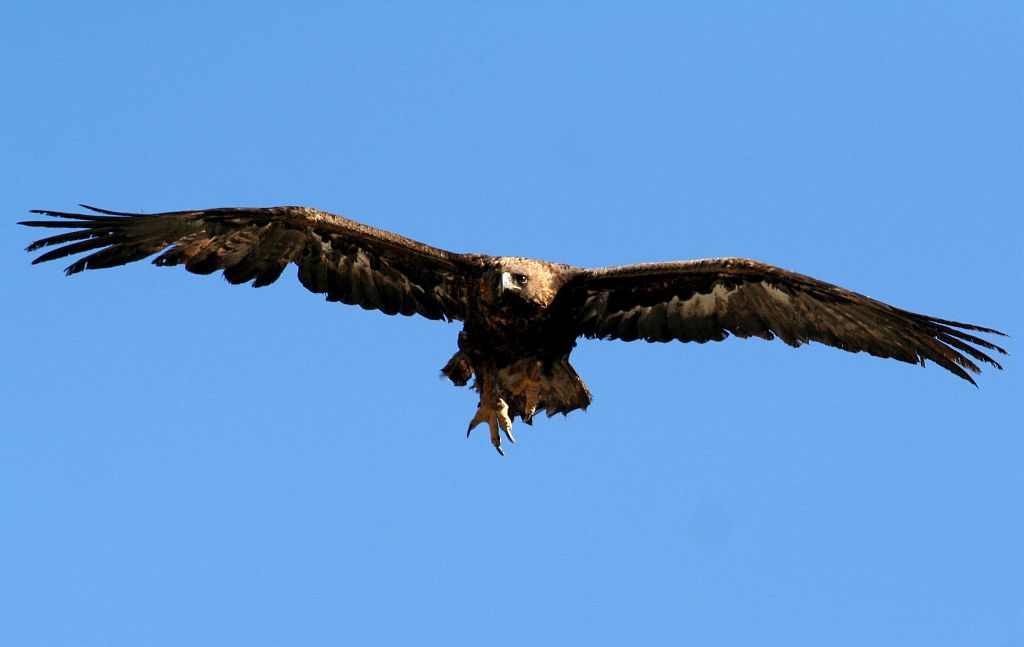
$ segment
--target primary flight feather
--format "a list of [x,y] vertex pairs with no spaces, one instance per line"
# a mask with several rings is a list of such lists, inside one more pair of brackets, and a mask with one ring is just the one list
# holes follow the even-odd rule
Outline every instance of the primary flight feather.
[[298,279],[309,291],[325,294],[327,299],[394,314],[463,321],[456,352],[441,372],[460,387],[471,380],[481,399],[468,431],[486,422],[493,446],[501,453],[501,432],[512,443],[512,421],[517,417],[529,425],[536,411],[565,414],[589,406],[591,394],[568,360],[578,337],[649,341],[720,341],[729,336],[779,338],[793,347],[813,340],[837,348],[924,365],[928,359],[971,383],[982,362],[1002,368],[989,354],[1007,352],[976,334],[1004,335],[996,330],[909,312],[823,281],[747,259],[727,258],[643,264],[591,269],[526,258],[448,252],[326,212],[303,207],[229,208],[147,214],[114,212],[83,205],[91,214],[33,210],[58,219],[21,222],[27,226],[72,229],[31,243],[29,251],[55,247],[34,259],[33,264],[87,252],[65,269],[67,274],[121,265],[157,254],[155,265],[184,265],[190,272],[206,274],[221,270],[230,283],[272,284],[290,262],[298,266]]

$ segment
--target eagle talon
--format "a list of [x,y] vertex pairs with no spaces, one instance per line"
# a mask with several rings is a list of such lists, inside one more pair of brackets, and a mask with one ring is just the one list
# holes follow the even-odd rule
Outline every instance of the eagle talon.
[[523,397],[524,402],[520,416],[525,424],[532,424],[532,419],[538,407],[541,387],[541,371],[544,364],[538,360],[530,363],[526,371],[526,376],[512,386],[512,391],[515,395]]
[[536,409],[531,409],[533,410],[528,410],[522,413],[520,417],[523,422],[528,425],[532,425],[533,423],[532,419]]
[[515,439],[511,432],[512,422],[508,414],[508,406],[506,402],[499,398],[495,405],[487,406],[481,402],[475,415],[469,424],[467,431],[467,438],[471,434],[472,430],[481,423],[487,423],[489,429],[491,442],[500,455],[506,455],[501,446],[501,432],[505,435],[509,442],[515,443]]
[[526,392],[526,407],[521,417],[525,422],[531,420],[537,408],[539,393],[539,383],[534,382],[528,385]]

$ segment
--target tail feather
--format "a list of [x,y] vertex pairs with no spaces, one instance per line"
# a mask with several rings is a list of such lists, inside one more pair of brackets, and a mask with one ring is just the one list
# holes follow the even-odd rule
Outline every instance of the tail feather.
[[[560,413],[565,415],[577,409],[585,410],[592,403],[592,398],[585,384],[566,358],[560,358],[544,365],[540,375],[540,388],[537,401],[537,412],[543,411],[550,417]],[[502,391],[502,396],[509,405],[509,416],[518,416],[527,423],[532,416],[527,414],[526,398],[522,384],[527,377],[528,365],[535,360],[525,359],[499,371],[499,381]]]

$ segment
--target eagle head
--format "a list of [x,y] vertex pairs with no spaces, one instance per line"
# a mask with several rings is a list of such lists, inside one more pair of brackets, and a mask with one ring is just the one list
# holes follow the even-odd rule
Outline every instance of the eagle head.
[[500,257],[493,274],[496,293],[499,303],[513,307],[529,307],[537,310],[546,308],[554,298],[560,285],[558,278],[550,264],[532,259]]

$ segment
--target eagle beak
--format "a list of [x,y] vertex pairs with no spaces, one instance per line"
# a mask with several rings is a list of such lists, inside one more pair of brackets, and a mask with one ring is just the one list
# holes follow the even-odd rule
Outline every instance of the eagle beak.
[[515,285],[509,272],[504,272],[501,274],[500,285],[500,292],[503,293],[507,290],[519,290],[518,286]]

